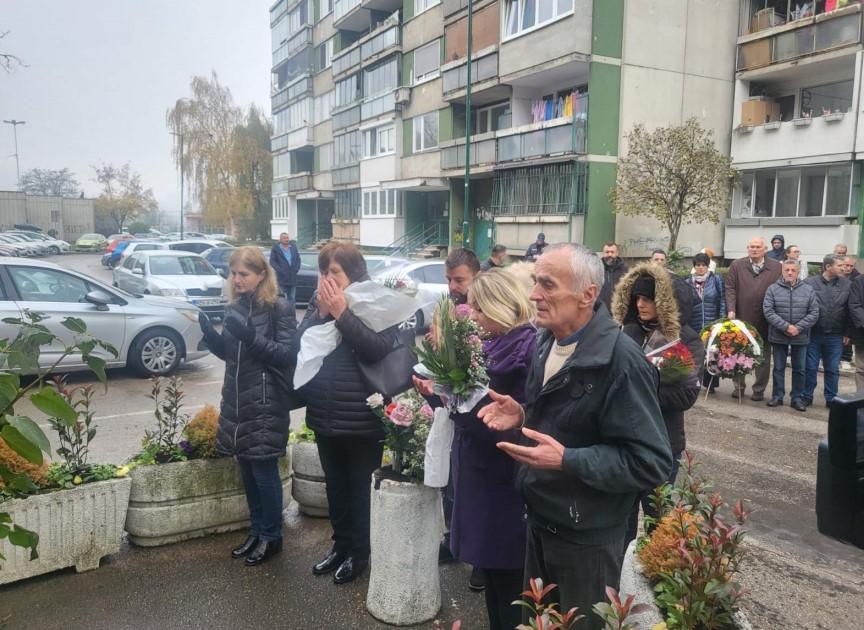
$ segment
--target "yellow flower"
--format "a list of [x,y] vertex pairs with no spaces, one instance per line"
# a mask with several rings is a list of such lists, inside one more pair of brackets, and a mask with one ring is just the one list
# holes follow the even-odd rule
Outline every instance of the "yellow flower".
[[74,485],[79,485],[83,482],[82,478],[78,475],[75,475],[72,481]]
[[128,466],[124,465],[117,468],[116,473],[116,477],[123,477],[127,476],[130,470]]

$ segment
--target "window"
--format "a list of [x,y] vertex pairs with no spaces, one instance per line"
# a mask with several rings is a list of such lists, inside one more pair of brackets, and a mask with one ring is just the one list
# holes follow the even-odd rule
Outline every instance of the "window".
[[61,219],[61,215],[60,210],[51,210],[50,213],[50,221],[53,223],[59,223]]
[[423,282],[435,284],[447,284],[447,282],[444,271],[444,264],[431,264],[433,265],[428,265],[417,270],[418,271],[422,271]]
[[414,12],[415,16],[439,4],[441,0],[415,0],[415,10]]
[[801,89],[800,104],[800,117],[816,117],[831,113],[846,112],[851,111],[853,91],[853,80],[805,88]]
[[385,126],[363,131],[364,139],[364,157],[369,158],[392,153],[394,150],[394,130],[393,126]]
[[319,21],[331,13],[333,9],[333,0],[320,0],[319,5],[320,9]]
[[82,302],[87,293],[95,288],[90,285],[82,279],[57,270],[19,267],[10,267],[9,270],[14,284],[23,301],[77,303]]
[[280,47],[282,43],[288,39],[289,35],[289,21],[287,15],[281,18],[278,22],[271,27],[271,51],[275,51]]
[[802,168],[791,168],[746,172],[741,174],[741,183],[736,187],[733,197],[733,217],[800,217],[845,216],[849,214],[850,208],[854,208],[851,164],[841,164],[834,166],[819,165]]
[[825,215],[845,215],[849,213],[850,203],[850,188],[851,166],[847,165],[832,167],[827,168],[826,187]]
[[317,97],[315,97],[314,103],[314,124],[319,124],[329,119],[335,104],[335,90],[330,91]]
[[359,161],[361,147],[359,134],[359,130],[354,130],[346,134],[334,137],[334,148],[333,167],[337,168],[350,165]]
[[330,143],[321,145],[317,148],[318,152],[318,171],[327,171],[331,170],[333,162],[333,143]]
[[293,34],[300,30],[300,28],[306,25],[307,19],[307,2],[301,2],[297,7],[288,14],[288,21],[290,34]]
[[313,99],[307,98],[290,105],[285,109],[278,112],[273,116],[273,130],[274,136],[280,135],[297,128],[308,125],[312,120],[312,107]]
[[281,197],[273,197],[273,219],[288,219],[289,198],[286,196]]
[[440,39],[418,48],[414,52],[413,84],[417,84],[423,81],[431,79],[438,76],[440,65]]
[[274,156],[273,161],[273,177],[275,178],[290,175],[291,173],[291,166],[290,153],[285,153]]
[[315,69],[317,73],[331,66],[334,48],[334,39],[332,38],[316,47],[315,56]]
[[413,118],[413,151],[418,152],[438,147],[438,110]]
[[507,0],[505,8],[504,37],[511,37],[526,32],[567,15],[573,11],[573,0]]
[[133,256],[126,258],[122,265],[123,268],[130,270],[134,268],[137,257]]
[[506,102],[504,103],[478,109],[474,116],[472,133],[479,134],[510,128],[512,120],[512,114],[510,104]]
[[389,60],[363,71],[363,96],[367,99],[393,90],[397,87],[398,79],[398,57],[394,57]]
[[401,208],[399,202],[399,195],[397,190],[382,190],[375,189],[371,190],[364,190],[362,198],[362,213],[364,217],[376,217],[383,216],[388,217],[401,216]]
[[360,99],[360,74],[358,73],[344,80],[337,82],[335,88],[336,95],[335,100],[336,107],[342,107],[355,102]]

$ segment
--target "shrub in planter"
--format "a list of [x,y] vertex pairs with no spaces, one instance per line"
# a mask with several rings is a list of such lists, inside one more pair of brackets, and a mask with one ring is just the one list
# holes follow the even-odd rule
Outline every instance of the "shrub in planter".
[[195,456],[203,458],[212,458],[217,456],[216,447],[216,439],[219,417],[219,412],[214,405],[206,404],[189,422],[183,429],[183,434],[188,444],[188,449]]

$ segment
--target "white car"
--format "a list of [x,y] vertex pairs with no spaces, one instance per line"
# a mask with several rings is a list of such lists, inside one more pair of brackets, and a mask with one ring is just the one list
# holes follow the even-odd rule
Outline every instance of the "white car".
[[207,260],[197,254],[183,251],[152,250],[135,253],[114,269],[113,274],[115,286],[135,294],[155,295],[183,300],[199,308],[210,316],[219,319],[223,318],[227,299],[225,295],[225,280]]
[[156,241],[133,241],[128,244],[122,252],[120,256],[120,260],[118,264],[122,264],[124,260],[134,253],[145,251],[163,250],[166,249],[168,244]]
[[[42,322],[61,341],[42,350],[39,366],[46,368],[55,364],[74,335],[60,323],[69,315],[84,320],[90,333],[114,346],[120,355],[116,358],[99,348],[94,353],[106,360],[108,367],[130,367],[140,375],[148,377],[171,374],[181,362],[200,359],[208,354],[198,323],[199,309],[183,302],[159,297],[134,295],[108,286],[88,276],[49,262],[0,257],[0,283],[5,297],[0,302],[0,318],[21,318],[25,309],[45,314],[48,318]],[[72,355],[62,361],[55,371],[65,372],[89,369],[80,356]],[[0,338],[12,338],[18,332],[14,325],[0,321]]]
[[400,267],[394,266],[384,267],[372,275],[373,280],[381,282],[394,277],[405,279],[418,291],[417,296],[424,305],[400,327],[405,328],[423,329],[430,321],[437,304],[442,297],[448,295],[449,291],[444,269],[444,260],[413,261]]
[[171,242],[167,244],[170,250],[191,252],[199,254],[213,247],[232,247],[232,245],[223,241],[204,239],[199,239],[187,239]]
[[49,254],[55,255],[70,251],[71,245],[66,241],[55,238],[43,233],[39,233],[15,230],[9,234],[17,234],[35,242],[43,244],[48,248]]

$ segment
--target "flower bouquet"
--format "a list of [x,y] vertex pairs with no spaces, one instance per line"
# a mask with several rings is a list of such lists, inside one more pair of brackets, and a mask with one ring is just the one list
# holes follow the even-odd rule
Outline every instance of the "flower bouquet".
[[654,366],[658,368],[661,384],[666,385],[676,384],[695,375],[696,367],[692,354],[686,346],[679,340],[675,340],[647,354],[646,357]]
[[764,347],[762,339],[755,327],[748,323],[740,320],[721,319],[705,327],[701,332],[701,338],[706,348],[705,366],[709,374],[726,378],[732,378],[749,374],[764,361]]
[[381,418],[385,433],[384,444],[389,453],[392,469],[395,474],[407,477],[414,481],[419,482],[423,480],[425,448],[433,417],[433,410],[416,391],[412,390],[395,397],[391,403],[385,406],[383,396],[377,393],[367,398],[367,405]]
[[417,296],[418,290],[414,282],[397,272],[385,277],[378,282],[385,287],[413,298]]

